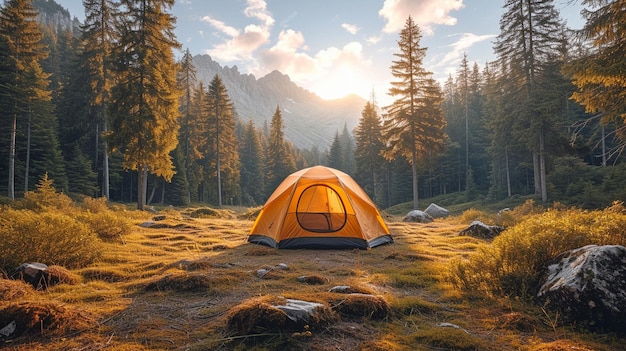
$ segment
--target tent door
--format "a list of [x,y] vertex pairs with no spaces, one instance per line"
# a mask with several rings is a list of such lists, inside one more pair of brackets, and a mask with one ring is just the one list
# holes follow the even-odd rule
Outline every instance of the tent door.
[[342,229],[346,223],[347,219],[346,208],[339,194],[332,188],[326,185],[315,184],[309,187],[304,190],[299,197],[296,212],[298,222],[301,227],[308,231],[320,233],[330,233],[338,231]]

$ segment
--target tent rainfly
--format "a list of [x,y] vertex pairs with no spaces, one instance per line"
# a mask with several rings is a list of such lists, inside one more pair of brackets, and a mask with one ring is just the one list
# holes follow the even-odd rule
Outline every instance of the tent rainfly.
[[356,248],[364,249],[394,242],[389,231],[376,206],[362,188],[347,174],[338,170],[321,166],[315,166],[292,173],[277,187],[262,208],[250,232],[247,242],[287,249],[305,248],[312,249],[333,249]]

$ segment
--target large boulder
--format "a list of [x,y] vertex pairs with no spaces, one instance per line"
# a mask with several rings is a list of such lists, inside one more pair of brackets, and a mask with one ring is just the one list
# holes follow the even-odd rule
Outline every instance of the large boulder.
[[431,203],[425,210],[424,212],[434,218],[443,218],[449,216],[450,214],[448,210],[442,207],[437,205],[438,204]]
[[480,221],[473,221],[468,227],[459,232],[459,236],[470,236],[483,239],[491,239],[500,234],[505,228],[498,226],[491,226],[484,223]]
[[406,222],[429,223],[433,221],[433,217],[432,217],[428,214],[425,212],[418,210],[411,210],[403,219],[404,222]]
[[603,246],[589,245],[563,253],[555,262],[547,267],[547,276],[537,295],[544,300],[547,307],[562,312],[565,318],[579,325],[583,325],[595,330],[605,330],[624,331],[626,327],[626,248],[622,246]]

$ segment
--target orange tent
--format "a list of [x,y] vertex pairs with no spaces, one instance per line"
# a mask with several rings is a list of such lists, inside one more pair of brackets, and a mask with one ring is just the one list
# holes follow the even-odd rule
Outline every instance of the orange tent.
[[264,205],[255,222],[248,238],[248,242],[289,249],[298,248],[330,249],[349,248],[359,248],[363,249],[393,242],[388,229],[374,203],[359,185],[348,175],[335,169],[321,166],[316,166],[298,171],[288,176],[275,190]]

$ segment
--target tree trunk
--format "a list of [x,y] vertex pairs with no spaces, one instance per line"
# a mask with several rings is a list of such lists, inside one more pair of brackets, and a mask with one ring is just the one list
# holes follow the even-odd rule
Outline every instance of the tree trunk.
[[540,156],[538,151],[533,151],[532,155],[533,159],[533,165],[534,187],[534,194],[536,195],[540,195],[541,193],[541,182],[540,161]]
[[511,185],[510,171],[508,155],[508,151],[509,150],[505,149],[505,162],[506,174],[507,192],[507,196],[510,197],[512,196]]
[[157,188],[158,186],[158,180],[155,180],[153,186],[153,187],[146,203],[147,204],[151,204],[153,201],[154,196]]
[[417,152],[414,147],[412,154],[412,169],[413,197],[413,208],[414,210],[418,210],[418,203],[419,205],[418,196],[418,181],[417,160]]
[[137,205],[139,210],[144,210],[146,205],[147,191],[147,167],[148,166],[144,165],[140,167],[138,174],[138,185],[137,194],[138,196],[137,201]]
[[30,170],[29,166],[30,162],[31,134],[31,114],[30,105],[29,108],[29,112],[27,130],[27,140],[26,161],[25,165],[24,186],[24,193],[28,192],[29,188],[29,174]]
[[218,153],[217,162],[216,167],[217,165],[217,171],[218,199],[218,207],[222,208],[222,193],[221,174],[221,164],[219,154],[219,147],[218,149]]
[[542,203],[547,203],[547,190],[546,177],[545,154],[545,147],[544,134],[543,129],[540,132],[540,139],[539,144],[540,151],[539,155],[540,163],[540,174],[541,180],[540,184],[541,188],[541,195]]
[[[109,167],[108,146],[108,142],[105,136],[103,143],[103,183],[103,194],[107,201],[110,200],[110,190]],[[105,117],[103,133],[106,137],[108,130],[106,119]]]
[[9,164],[8,190],[8,196],[11,200],[15,200],[14,188],[15,190],[15,168],[16,146],[16,127],[17,115],[18,114],[14,113],[11,135],[10,147]]

